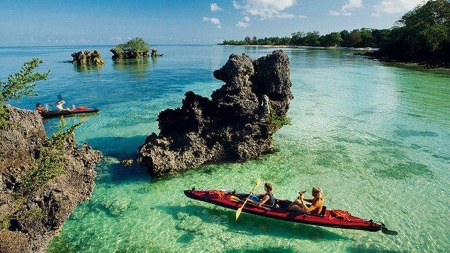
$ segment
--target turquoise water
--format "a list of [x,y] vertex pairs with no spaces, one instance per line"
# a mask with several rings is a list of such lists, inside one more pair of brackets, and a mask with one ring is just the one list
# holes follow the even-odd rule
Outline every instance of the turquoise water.
[[[101,109],[96,116],[66,118],[69,124],[85,121],[75,132],[78,143],[86,142],[103,152],[105,158],[97,168],[96,186],[90,201],[79,205],[50,245],[49,252],[323,252],[450,252],[450,208],[448,194],[450,187],[450,71],[426,71],[384,64],[354,56],[347,50],[284,49],[290,58],[293,99],[288,115],[292,124],[281,129],[274,136],[278,152],[244,163],[206,166],[174,177],[160,179],[152,178],[143,167],[122,167],[119,161],[134,157],[148,134],[159,131],[156,120],[159,112],[167,108],[180,107],[185,92],[191,91],[207,97],[223,84],[212,76],[212,72],[224,65],[231,53],[246,53],[254,59],[270,53],[273,48],[184,45],[159,45],[157,50],[165,56],[137,64],[113,63],[109,50],[113,46],[71,47],[0,47],[0,79],[5,82],[7,75],[17,72],[25,61],[37,56],[45,62],[39,69],[52,71],[47,81],[37,83],[38,96],[11,103],[22,108],[33,109],[36,102],[54,104],[60,94],[69,105],[84,105]],[[276,197],[294,199],[299,190],[310,190],[315,184],[325,191],[325,203],[329,209],[347,209],[354,215],[383,222],[391,229],[399,232],[397,236],[351,230],[345,230],[290,223],[263,218],[243,213],[236,222],[234,211],[189,199],[184,196],[183,189],[234,189],[244,192],[250,190],[258,178],[273,183]],[[85,49],[99,49],[106,63],[103,67],[80,69],[66,62],[71,59],[70,53]],[[53,119],[44,122],[49,135],[59,127],[59,120]]]

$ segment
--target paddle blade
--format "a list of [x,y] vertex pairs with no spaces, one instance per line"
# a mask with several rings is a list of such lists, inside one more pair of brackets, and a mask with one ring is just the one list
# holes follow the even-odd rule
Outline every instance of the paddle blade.
[[258,178],[258,179],[254,188],[254,189],[258,187],[260,184],[260,178]]
[[242,211],[242,207],[238,209],[236,213],[236,220],[237,220]]

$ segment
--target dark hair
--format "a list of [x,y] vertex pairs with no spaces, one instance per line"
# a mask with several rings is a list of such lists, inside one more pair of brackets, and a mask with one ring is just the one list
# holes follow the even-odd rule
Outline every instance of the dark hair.
[[271,192],[272,192],[273,189],[272,184],[267,182],[267,183],[264,184],[264,185],[270,193]]
[[37,107],[41,105],[41,103],[37,103],[36,106]]

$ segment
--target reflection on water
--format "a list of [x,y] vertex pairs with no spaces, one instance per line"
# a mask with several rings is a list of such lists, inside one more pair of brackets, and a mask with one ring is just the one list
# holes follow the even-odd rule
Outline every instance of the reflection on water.
[[150,62],[155,62],[152,56],[152,60],[151,60],[147,57],[143,58],[131,59],[117,59],[113,60],[114,64],[114,69],[118,71],[129,71],[138,72],[145,71],[150,68]]
[[102,64],[73,64],[74,70],[77,72],[93,72],[102,70],[104,65]]
[[156,63],[156,61],[153,56],[152,58],[144,57],[146,58],[126,59],[117,59],[113,60],[113,66],[114,70],[121,72],[127,72],[132,74],[135,78],[140,79],[145,79],[147,73],[151,67],[151,65]]

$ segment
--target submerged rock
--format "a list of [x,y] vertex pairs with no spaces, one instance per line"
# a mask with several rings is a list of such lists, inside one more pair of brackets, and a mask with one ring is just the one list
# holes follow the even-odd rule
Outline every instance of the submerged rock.
[[152,175],[163,175],[198,167],[208,163],[242,161],[258,158],[261,154],[273,152],[274,148],[272,135],[282,126],[280,119],[285,118],[292,98],[289,59],[283,51],[279,50],[254,61],[247,55],[231,55],[225,65],[213,73],[216,78],[225,82],[221,88],[213,92],[211,100],[187,91],[181,108],[164,110],[158,116],[160,134],[152,133],[139,148],[138,162],[145,164]]
[[[53,235],[58,231],[77,205],[90,198],[94,185],[95,172],[94,167],[100,162],[102,155],[100,151],[95,151],[85,143],[78,148],[72,135],[65,141],[63,150],[50,150],[61,155],[46,158],[45,147],[49,147],[49,140],[46,135],[41,116],[35,111],[22,110],[9,106],[5,106],[10,115],[11,127],[0,128],[0,189],[0,220],[2,224],[0,247],[0,252],[44,252]],[[25,193],[21,191],[34,180],[31,176],[36,169],[38,157],[45,157],[39,161],[47,164],[62,163],[61,174],[49,180],[43,180],[42,185],[38,185]],[[41,174],[35,172],[34,177],[48,177],[50,174]]]

